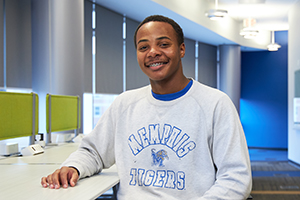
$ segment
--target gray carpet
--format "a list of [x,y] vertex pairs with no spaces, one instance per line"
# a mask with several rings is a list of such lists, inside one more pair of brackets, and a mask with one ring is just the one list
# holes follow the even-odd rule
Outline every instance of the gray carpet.
[[251,194],[254,200],[299,200],[300,198],[300,167],[297,165],[287,161],[276,161],[272,162],[256,161],[252,161],[251,164],[252,167],[253,183],[252,193]]

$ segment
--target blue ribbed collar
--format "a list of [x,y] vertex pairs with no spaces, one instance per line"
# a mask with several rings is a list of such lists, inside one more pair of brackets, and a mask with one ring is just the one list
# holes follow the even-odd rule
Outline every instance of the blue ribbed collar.
[[190,80],[190,81],[186,87],[180,91],[176,92],[177,93],[165,94],[157,94],[155,93],[151,90],[153,97],[158,100],[165,101],[169,101],[174,100],[181,97],[187,93],[191,87],[193,83],[193,80]]

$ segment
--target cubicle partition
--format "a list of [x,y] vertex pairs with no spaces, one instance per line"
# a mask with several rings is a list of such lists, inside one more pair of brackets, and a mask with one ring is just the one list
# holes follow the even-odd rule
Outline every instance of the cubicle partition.
[[80,124],[80,117],[81,109],[80,102],[80,98],[81,97],[77,96],[57,95],[47,94],[46,99],[46,117],[47,139],[47,144],[48,144],[52,143],[51,138],[51,133],[54,132],[66,131],[71,130],[75,130],[75,136],[77,136],[79,132]]
[[35,140],[35,136],[38,132],[38,95],[35,93],[22,93],[4,92],[0,92],[0,124],[1,122],[0,131],[0,140],[15,138],[20,137],[30,136],[30,144],[34,144]]

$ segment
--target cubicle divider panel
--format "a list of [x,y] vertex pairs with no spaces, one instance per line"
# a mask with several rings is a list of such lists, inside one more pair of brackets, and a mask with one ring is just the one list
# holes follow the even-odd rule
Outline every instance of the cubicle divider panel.
[[[80,126],[80,100],[78,96],[53,95],[47,94],[46,101],[46,111],[47,129],[47,133],[52,132],[65,131],[69,130],[78,129]],[[50,122],[49,119],[49,111],[50,113],[50,118]],[[49,103],[49,95],[51,99]]]
[[34,93],[20,93],[4,92],[0,92],[0,124],[1,122],[0,131],[0,140],[15,138],[19,137],[32,136],[34,131],[34,135],[38,133],[38,96]]

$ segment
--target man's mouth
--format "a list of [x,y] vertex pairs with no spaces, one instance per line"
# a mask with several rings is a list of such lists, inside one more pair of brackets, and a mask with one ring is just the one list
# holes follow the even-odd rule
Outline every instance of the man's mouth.
[[157,63],[153,63],[147,66],[150,67],[155,67],[160,66],[168,63],[166,62],[161,62]]

